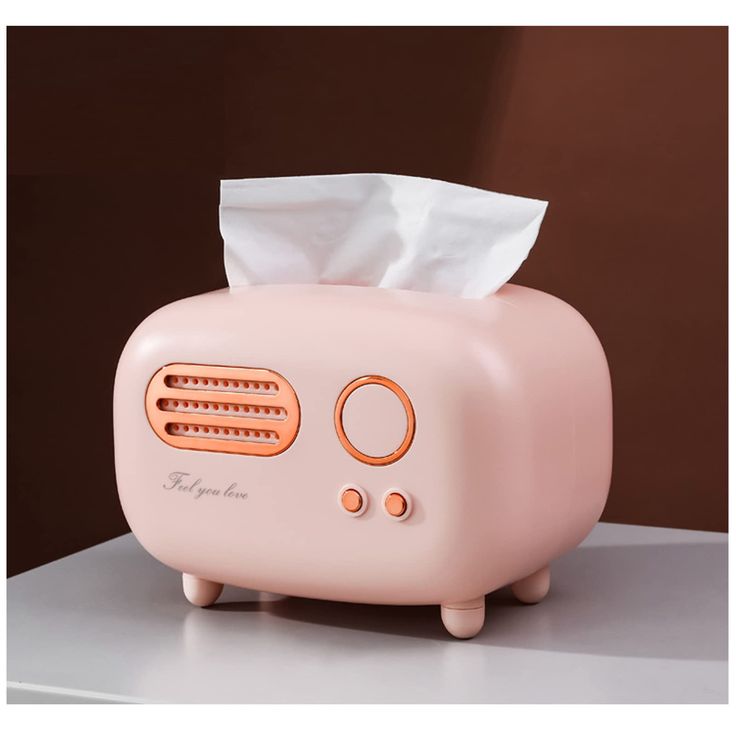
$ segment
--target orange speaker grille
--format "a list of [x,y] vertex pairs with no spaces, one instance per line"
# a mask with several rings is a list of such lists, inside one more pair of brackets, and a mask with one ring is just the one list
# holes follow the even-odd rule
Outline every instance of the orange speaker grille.
[[170,364],[160,369],[150,381],[145,398],[146,413],[153,430],[165,442],[175,448],[272,457],[286,450],[293,442],[299,430],[300,412],[297,396],[291,385],[280,375],[271,370],[188,364]]

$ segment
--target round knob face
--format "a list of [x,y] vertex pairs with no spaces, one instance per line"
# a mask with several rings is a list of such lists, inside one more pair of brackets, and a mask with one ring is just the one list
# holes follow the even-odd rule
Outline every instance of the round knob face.
[[358,486],[353,484],[347,484],[340,489],[337,496],[338,505],[343,512],[349,516],[354,517],[359,517],[366,511],[368,503],[368,497],[364,490]]
[[404,491],[399,489],[390,489],[383,494],[382,503],[384,513],[391,519],[398,522],[406,520],[412,514],[412,503],[411,496]]
[[362,509],[363,503],[362,497],[358,491],[354,489],[347,489],[341,493],[341,502],[344,509],[350,513],[357,513]]
[[400,459],[408,450],[414,437],[415,419],[412,405],[403,389],[390,379],[378,376],[367,376],[354,380],[342,392],[335,408],[335,424],[338,436],[345,449],[359,461],[373,465],[385,465]]
[[404,516],[407,510],[407,503],[405,498],[400,494],[396,492],[392,492],[387,495],[384,502],[386,510],[390,516],[398,518]]

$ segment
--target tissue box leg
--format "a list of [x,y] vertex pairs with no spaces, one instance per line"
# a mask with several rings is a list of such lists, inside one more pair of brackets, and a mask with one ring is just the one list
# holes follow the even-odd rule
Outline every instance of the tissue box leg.
[[182,579],[183,589],[185,596],[190,603],[197,606],[203,607],[211,605],[216,602],[223,590],[223,584],[207,580],[185,573],[183,573]]
[[526,577],[512,584],[512,592],[518,600],[524,603],[532,604],[540,602],[546,596],[549,591],[550,585],[550,570],[549,565]]
[[464,639],[471,638],[477,635],[483,627],[485,618],[485,598],[483,597],[469,601],[445,604],[441,605],[441,618],[446,629],[453,637]]

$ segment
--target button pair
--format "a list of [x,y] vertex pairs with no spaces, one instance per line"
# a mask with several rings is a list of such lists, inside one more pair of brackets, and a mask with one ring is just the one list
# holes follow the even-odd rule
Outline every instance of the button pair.
[[[391,489],[384,494],[382,501],[382,507],[385,513],[393,520],[402,521],[408,517],[411,511],[410,499],[407,493],[395,489]],[[341,508],[351,516],[358,516],[365,512],[368,504],[367,494],[360,488],[354,485],[350,485],[342,488],[337,499]]]

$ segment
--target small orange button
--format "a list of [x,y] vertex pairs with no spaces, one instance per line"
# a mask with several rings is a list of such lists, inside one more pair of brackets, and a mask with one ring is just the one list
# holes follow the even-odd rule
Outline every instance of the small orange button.
[[363,500],[360,493],[353,489],[346,489],[341,496],[341,502],[344,509],[350,513],[356,513],[360,511],[363,505]]
[[408,505],[406,500],[400,493],[392,492],[387,495],[384,502],[386,510],[392,517],[401,517],[406,513]]

